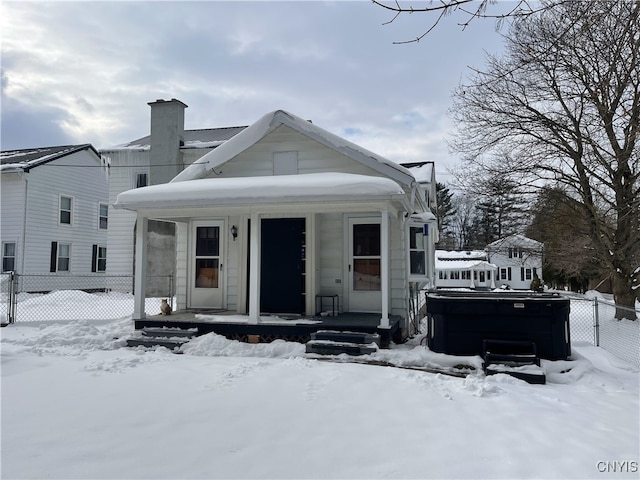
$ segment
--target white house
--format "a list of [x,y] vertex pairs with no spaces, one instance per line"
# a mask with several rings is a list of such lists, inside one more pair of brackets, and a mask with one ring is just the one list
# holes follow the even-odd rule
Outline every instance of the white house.
[[[167,183],[186,167],[247,127],[244,126],[190,130],[184,130],[184,118],[187,105],[177,99],[165,100],[160,99],[149,103],[151,111],[150,134],[124,144],[101,150],[102,155],[109,158],[111,166],[109,189],[109,204],[113,205],[119,193],[134,188]],[[108,238],[109,255],[108,272],[115,275],[134,275],[134,244],[136,224],[136,214],[130,211],[111,208]],[[173,222],[150,221],[148,225],[147,274],[152,279],[158,277],[157,288],[159,294],[166,295],[164,275],[175,275],[175,263],[166,259],[175,256],[175,232]],[[148,284],[149,291],[153,294],[154,288]]]
[[340,312],[372,312],[379,315],[380,328],[388,327],[390,316],[400,317],[404,330],[408,328],[408,294],[412,284],[434,285],[433,251],[436,234],[436,219],[425,200],[425,193],[409,170],[292,114],[279,110],[267,114],[189,166],[169,183],[128,190],[118,195],[114,207],[134,212],[137,217],[134,319],[145,319],[144,302],[146,258],[145,231],[150,220],[173,222],[177,236],[177,309],[218,308],[247,315],[248,322],[258,323],[262,313],[316,314],[318,298],[337,296]]
[[498,277],[495,282],[499,286],[506,285],[512,289],[529,290],[535,274],[542,280],[543,243],[539,242],[519,234],[514,234],[498,240],[486,246],[488,261],[498,266]]
[[436,250],[435,255],[436,283],[437,288],[460,288],[483,289],[491,289],[495,288],[497,266],[489,262],[485,251],[454,251]]
[[[108,213],[108,166],[91,144],[4,151],[0,153],[2,270],[15,272],[21,275],[20,290],[35,291],[82,288],[87,289],[103,287],[106,264]],[[36,277],[43,274],[47,277]]]

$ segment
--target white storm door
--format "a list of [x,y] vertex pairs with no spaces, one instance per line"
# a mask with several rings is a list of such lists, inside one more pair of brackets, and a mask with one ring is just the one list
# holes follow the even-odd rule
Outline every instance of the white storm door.
[[379,218],[349,218],[349,232],[348,245],[349,251],[348,262],[348,292],[349,302],[348,309],[352,312],[381,312],[381,222]]
[[223,222],[208,222],[193,225],[193,236],[191,262],[191,308],[223,308],[223,272],[224,266],[222,253],[224,249],[223,240]]

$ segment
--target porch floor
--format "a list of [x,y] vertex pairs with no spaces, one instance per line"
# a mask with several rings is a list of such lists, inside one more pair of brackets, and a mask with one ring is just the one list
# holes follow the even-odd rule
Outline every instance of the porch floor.
[[169,315],[151,315],[143,320],[135,320],[134,325],[136,330],[144,328],[170,328],[197,329],[197,336],[213,332],[235,340],[248,341],[251,335],[254,341],[269,342],[278,339],[306,343],[310,338],[312,333],[321,330],[355,331],[356,332],[379,333],[383,344],[388,344],[391,340],[400,341],[400,317],[390,315],[388,328],[379,328],[381,315],[376,313],[341,313],[334,316],[264,315],[258,324],[249,323],[248,316],[234,312],[205,310],[174,311]]

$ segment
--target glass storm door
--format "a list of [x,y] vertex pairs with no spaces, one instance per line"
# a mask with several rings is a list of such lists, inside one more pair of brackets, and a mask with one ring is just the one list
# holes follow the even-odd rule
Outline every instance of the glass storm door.
[[349,263],[348,267],[349,297],[349,312],[381,312],[381,229],[380,220],[376,218],[360,219],[350,218],[349,223]]
[[224,266],[222,260],[223,245],[222,238],[222,222],[209,222],[211,223],[194,225],[193,230],[191,285],[191,308],[223,308],[223,270]]

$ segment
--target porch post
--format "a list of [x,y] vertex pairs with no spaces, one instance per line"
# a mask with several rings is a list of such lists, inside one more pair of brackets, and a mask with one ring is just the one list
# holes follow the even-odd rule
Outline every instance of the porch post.
[[251,217],[250,249],[249,268],[250,272],[249,283],[249,322],[255,324],[259,323],[260,311],[260,226],[260,215],[252,212]]
[[381,304],[382,314],[379,326],[389,328],[389,269],[390,268],[389,261],[389,213],[385,211],[381,213],[381,259]]
[[146,250],[148,223],[148,218],[138,215],[136,224],[135,265],[134,288],[134,305],[133,320],[142,320],[146,318],[145,313],[146,281]]

